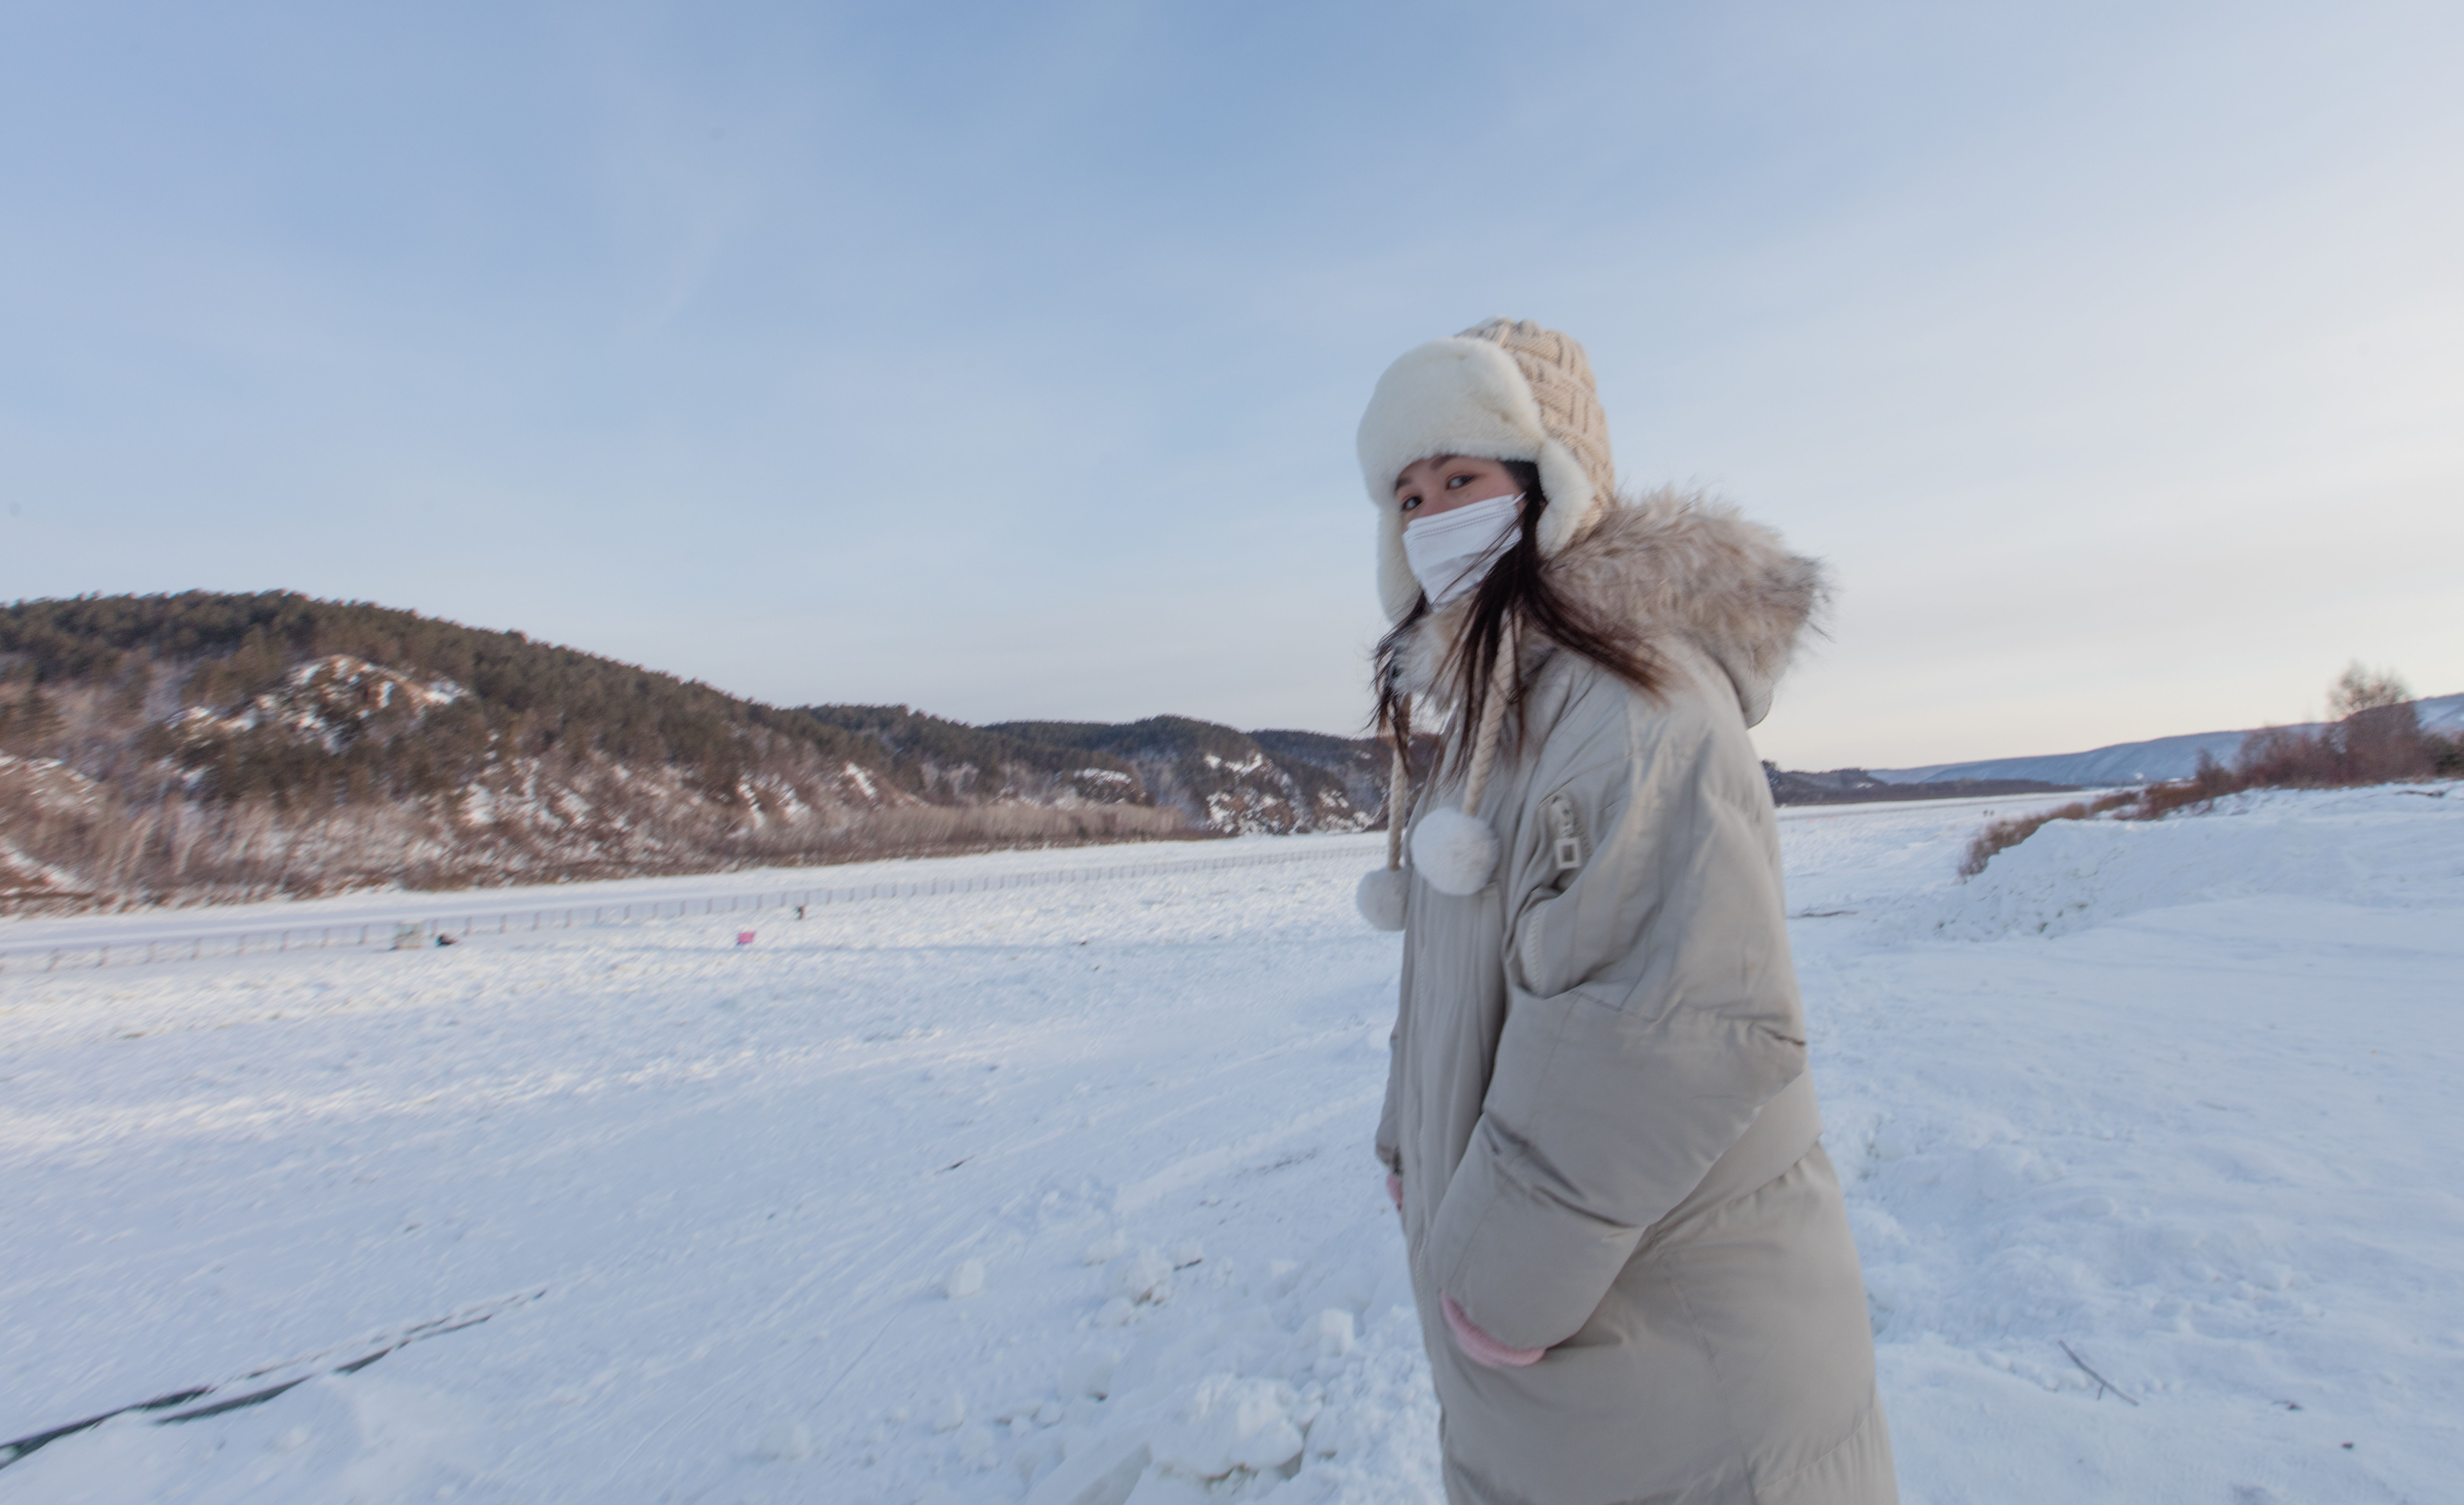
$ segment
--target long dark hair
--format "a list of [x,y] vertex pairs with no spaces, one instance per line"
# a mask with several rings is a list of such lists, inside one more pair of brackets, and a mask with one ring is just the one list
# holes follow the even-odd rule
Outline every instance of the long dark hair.
[[[1591,660],[1647,695],[1659,693],[1664,674],[1632,625],[1601,617],[1558,590],[1538,543],[1538,524],[1549,504],[1536,463],[1503,461],[1525,497],[1517,539],[1475,588],[1466,627],[1439,670],[1440,682],[1451,682],[1456,712],[1442,753],[1447,762],[1465,758],[1479,727],[1508,626],[1515,622]],[[1431,610],[1424,592],[1407,616],[1379,640],[1374,659],[1376,731],[1399,747],[1412,745],[1410,697],[1400,684],[1402,650]],[[1527,691],[1518,677],[1513,683],[1507,710],[1519,714]]]

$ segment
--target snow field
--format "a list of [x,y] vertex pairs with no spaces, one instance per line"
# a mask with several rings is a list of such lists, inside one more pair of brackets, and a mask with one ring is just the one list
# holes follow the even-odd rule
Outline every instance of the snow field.
[[[737,949],[728,916],[472,941],[449,950],[274,958],[266,967],[178,963],[7,982],[0,1141],[14,1246],[0,1286],[0,1406],[10,1437],[521,1289],[547,1288],[538,1302],[248,1411],[168,1428],[130,1417],[51,1446],[0,1475],[0,1486],[64,1498],[333,1498],[347,1487],[388,1498],[697,1498],[740,1482],[792,1492],[875,1473],[889,1495],[911,1494],[1000,1423],[1001,1408],[1053,1387],[1100,1301],[1084,1249],[1116,1233],[1170,1250],[1202,1237],[1213,1253],[1176,1276],[1175,1318],[1245,1260],[1244,1241],[1303,1253],[1328,1237],[1330,1208],[1381,1232],[1382,1194],[1353,1141],[1380,1087],[1392,946],[1348,915],[1353,863],[1334,861],[855,905],[766,924],[756,946]],[[274,1450],[251,1427],[323,1390],[351,1404],[319,1413],[358,1440],[341,1448]],[[404,1384],[469,1408],[469,1429],[425,1430],[393,1420]],[[953,1277],[979,1262],[981,1292],[953,1301]],[[935,1432],[956,1387],[967,1423]]]
[[[286,1360],[318,1376],[267,1404],[170,1427],[123,1416],[0,1470],[0,1500],[673,1500],[1386,1502],[1437,1500],[1436,1419],[1391,1211],[1369,1151],[1393,1007],[1395,942],[1352,915],[1355,864],[1334,861],[846,906],[732,946],[737,916],[476,941],[446,951],[328,954],[0,980],[0,1439]],[[2450,1497],[2464,1405],[2464,1305],[2452,1272],[2464,1233],[2455,981],[2464,949],[2464,802],[2434,788],[2250,797],[2227,811],[2148,825],[2055,823],[1962,886],[1951,875],[1979,808],[1891,806],[1783,812],[1793,924],[1826,1118],[1860,1243],[1908,1501],[2427,1499]],[[343,1376],[327,1371],[381,1334],[533,1291],[540,1295]]]
[[[1846,1179],[1910,1499],[2422,1500],[2456,1497],[2453,1465],[2464,1452],[2464,1304],[2453,1276],[2464,1235],[2464,1109],[2453,1087],[2464,1059],[2464,801],[2431,787],[2255,795],[2160,823],[2057,822],[1994,858],[1980,877],[1862,913],[1793,926],[1800,973],[1816,1015],[1829,1144]],[[2102,1397],[2083,1361],[2139,1404]]]
[[0,977],[59,947],[86,958],[96,944],[121,946],[247,933],[262,939],[287,929],[311,947],[320,931],[433,921],[458,933],[507,917],[525,930],[534,915],[559,929],[555,917],[569,913],[593,923],[593,912],[635,906],[647,919],[652,908],[741,901],[731,913],[759,923],[783,896],[791,905],[795,895],[956,880],[1038,884],[1127,867],[1192,872],[1265,862],[1318,860],[1361,845],[1360,837],[1318,836],[1300,839],[1260,837],[1033,848],[951,859],[896,858],[808,868],[755,868],[687,875],[509,886],[449,892],[383,889],[259,903],[156,909],[115,915],[0,917]]

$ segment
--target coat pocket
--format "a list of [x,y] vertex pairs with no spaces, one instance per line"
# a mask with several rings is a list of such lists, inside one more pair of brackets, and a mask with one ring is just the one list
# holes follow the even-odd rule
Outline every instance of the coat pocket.
[[1542,801],[1539,822],[1544,847],[1534,881],[1526,896],[1514,931],[1511,951],[1518,986],[1542,994],[1557,992],[1552,966],[1551,908],[1580,875],[1593,852],[1582,818],[1572,796],[1562,790]]

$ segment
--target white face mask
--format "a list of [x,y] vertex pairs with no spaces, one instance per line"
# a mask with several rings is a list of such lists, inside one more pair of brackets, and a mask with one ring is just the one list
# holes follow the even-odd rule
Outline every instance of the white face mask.
[[1475,588],[1500,555],[1511,546],[1519,532],[1521,493],[1494,498],[1406,522],[1402,541],[1410,568],[1427,595],[1432,609],[1442,608]]

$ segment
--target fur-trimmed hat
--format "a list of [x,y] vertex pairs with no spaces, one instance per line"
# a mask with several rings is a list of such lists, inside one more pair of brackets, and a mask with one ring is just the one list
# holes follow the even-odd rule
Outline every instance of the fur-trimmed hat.
[[1434,454],[1456,454],[1536,463],[1550,504],[1540,522],[1538,542],[1544,557],[1555,555],[1610,503],[1615,478],[1609,434],[1586,353],[1575,339],[1525,321],[1491,319],[1454,337],[1428,342],[1401,355],[1380,377],[1357,431],[1357,452],[1370,499],[1380,511],[1378,583],[1381,604],[1391,623],[1406,617],[1421,594],[1402,546],[1404,519],[1393,501],[1395,480],[1404,467]]
[[[1355,439],[1365,485],[1379,513],[1378,581],[1382,608],[1393,624],[1407,617],[1423,594],[1403,548],[1404,519],[1392,495],[1398,473],[1418,459],[1451,454],[1536,463],[1550,505],[1540,519],[1536,541],[1544,558],[1556,556],[1614,503],[1614,466],[1608,432],[1586,352],[1573,338],[1526,321],[1492,320],[1405,352],[1379,378]],[[1466,775],[1462,807],[1434,809],[1421,819],[1410,842],[1414,865],[1440,892],[1461,896],[1477,892],[1491,879],[1499,858],[1497,834],[1477,813],[1520,654],[1511,636],[1501,647]],[[1407,906],[1402,830],[1409,786],[1407,760],[1398,742],[1390,774],[1388,859],[1385,868],[1364,875],[1354,896],[1363,916],[1379,929],[1402,929]]]

